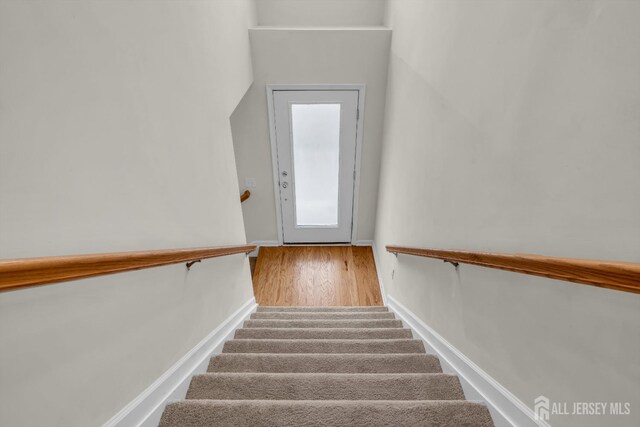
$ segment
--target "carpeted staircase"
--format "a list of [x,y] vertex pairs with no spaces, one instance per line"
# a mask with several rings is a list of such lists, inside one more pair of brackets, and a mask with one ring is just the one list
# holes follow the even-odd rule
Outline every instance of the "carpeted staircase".
[[442,373],[439,361],[435,356],[426,354],[422,341],[413,339],[412,333],[385,307],[259,307],[235,334],[235,339],[226,342],[222,354],[212,357],[207,373],[194,376],[185,400],[169,404],[162,415],[160,427],[221,426],[494,426],[485,404],[466,401],[457,376]]

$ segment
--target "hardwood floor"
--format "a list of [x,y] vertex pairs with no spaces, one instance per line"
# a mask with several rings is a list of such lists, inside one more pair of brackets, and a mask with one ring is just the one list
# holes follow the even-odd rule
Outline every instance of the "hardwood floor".
[[253,277],[255,273],[255,269],[257,260],[257,257],[249,257],[250,269],[251,273],[251,277]]
[[283,247],[261,247],[259,253],[253,278],[253,284],[256,300],[259,305],[274,306],[370,306],[383,305],[373,256],[372,247],[354,246],[285,246]]

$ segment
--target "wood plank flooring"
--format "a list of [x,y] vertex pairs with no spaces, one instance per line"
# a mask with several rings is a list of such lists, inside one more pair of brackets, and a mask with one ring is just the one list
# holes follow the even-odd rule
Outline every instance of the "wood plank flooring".
[[284,306],[370,306],[383,305],[373,256],[372,247],[354,246],[284,246],[282,247],[261,247],[259,253],[253,278],[253,284],[256,300],[259,305]]

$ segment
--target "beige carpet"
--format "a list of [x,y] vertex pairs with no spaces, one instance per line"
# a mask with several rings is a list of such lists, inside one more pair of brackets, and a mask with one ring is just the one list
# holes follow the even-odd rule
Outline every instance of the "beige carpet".
[[252,426],[493,426],[489,412],[483,404],[466,401],[458,377],[442,373],[438,358],[426,353],[422,341],[414,339],[411,332],[385,307],[259,307],[233,339],[225,343],[222,354],[212,358],[207,373],[194,376],[185,400],[167,405],[160,423],[160,427]]

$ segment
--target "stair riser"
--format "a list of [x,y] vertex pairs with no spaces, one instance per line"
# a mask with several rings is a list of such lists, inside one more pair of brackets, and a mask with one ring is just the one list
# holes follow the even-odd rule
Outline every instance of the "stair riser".
[[294,307],[289,307],[259,306],[256,312],[388,312],[388,307],[378,306],[352,307],[340,306],[322,307],[318,306],[316,307],[312,306],[302,307],[298,306]]
[[402,321],[398,320],[248,320],[244,322],[244,328],[403,328]]
[[395,319],[394,314],[389,312],[343,312],[336,313],[320,312],[257,312],[251,314],[250,319],[281,319],[288,320],[321,319],[339,320],[342,319]]
[[413,338],[411,330],[407,329],[381,328],[371,328],[367,329],[363,328],[306,328],[292,328],[288,329],[280,328],[256,328],[252,329],[240,329],[235,332],[235,339],[409,339]]
[[442,371],[439,361],[435,356],[423,354],[282,354],[238,354],[228,353],[216,356],[211,359],[208,369],[209,372],[248,372],[281,373],[441,373]]
[[398,353],[425,353],[424,344],[419,340],[261,340],[242,339],[227,341],[223,348],[223,353],[372,353],[376,354],[383,353],[387,354]]
[[456,376],[441,374],[295,374],[210,373],[195,376],[192,381],[186,399],[243,400],[463,400],[464,394]]

